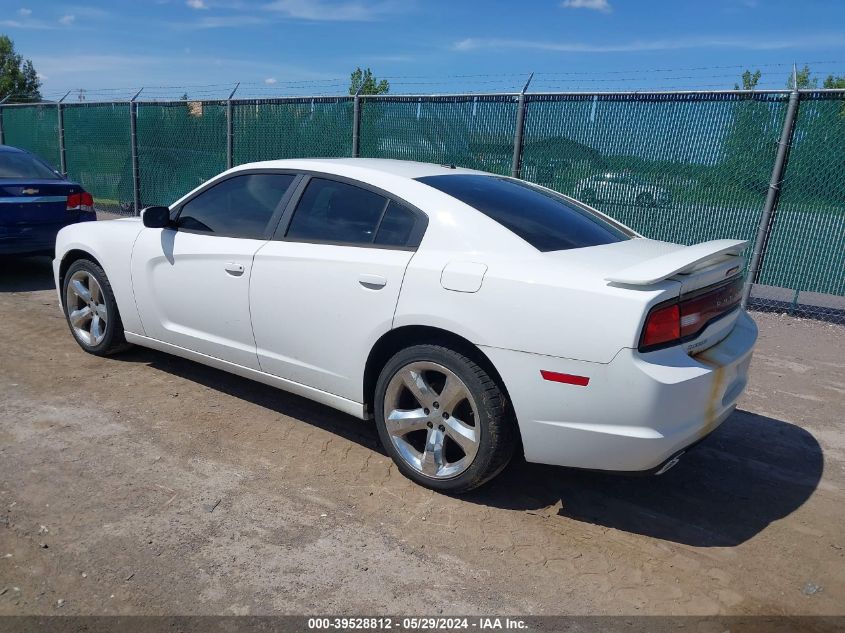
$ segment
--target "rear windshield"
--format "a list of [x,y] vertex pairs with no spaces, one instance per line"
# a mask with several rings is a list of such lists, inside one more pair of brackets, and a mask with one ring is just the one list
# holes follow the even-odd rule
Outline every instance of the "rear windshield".
[[60,177],[48,165],[37,158],[27,153],[20,152],[0,151],[0,178],[15,179],[59,179]]
[[494,176],[467,174],[420,177],[419,181],[437,189],[471,206],[504,226],[542,252],[570,249],[607,244],[629,239],[632,234],[558,195],[520,181]]

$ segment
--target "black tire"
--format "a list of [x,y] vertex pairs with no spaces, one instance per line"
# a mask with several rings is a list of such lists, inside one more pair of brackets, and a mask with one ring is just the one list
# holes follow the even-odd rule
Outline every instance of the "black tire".
[[653,208],[655,205],[655,199],[649,192],[643,192],[638,194],[636,198],[636,203],[641,206],[649,208]]
[[[85,259],[80,259],[73,262],[64,275],[61,298],[63,310],[69,328],[74,338],[83,350],[93,355],[102,356],[111,355],[132,347],[124,338],[124,329],[110,283],[104,271],[96,262]],[[94,344],[82,339],[71,322],[68,300],[68,288],[75,274],[85,272],[95,279],[99,285],[102,292],[102,300],[105,304],[107,316],[102,340]]]
[[[490,480],[503,470],[512,457],[517,440],[516,423],[502,390],[493,378],[471,358],[457,351],[440,345],[424,344],[413,346],[396,353],[382,369],[375,388],[374,409],[377,429],[384,448],[402,474],[422,486],[446,493],[459,494],[475,489]],[[385,419],[385,397],[388,386],[395,375],[410,364],[427,362],[444,367],[456,375],[464,384],[475,403],[477,411],[473,421],[478,433],[477,451],[469,466],[458,475],[448,478],[436,478],[425,475],[405,460],[397,449],[388,431]]]
[[587,189],[582,192],[581,200],[586,203],[589,204],[595,203],[597,200],[597,195],[595,189]]

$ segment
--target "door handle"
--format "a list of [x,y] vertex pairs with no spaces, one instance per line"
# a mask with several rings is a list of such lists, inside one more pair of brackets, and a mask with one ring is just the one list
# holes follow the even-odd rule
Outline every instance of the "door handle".
[[365,274],[360,274],[358,281],[363,287],[372,290],[379,290],[387,285],[387,279],[381,275]]
[[226,272],[232,276],[242,276],[245,270],[244,265],[233,262],[228,262],[224,267]]

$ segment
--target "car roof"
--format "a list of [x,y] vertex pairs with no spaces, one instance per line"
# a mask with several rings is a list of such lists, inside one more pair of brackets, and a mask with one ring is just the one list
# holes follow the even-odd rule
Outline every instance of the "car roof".
[[327,173],[335,175],[348,175],[352,177],[359,177],[362,170],[412,179],[428,176],[460,174],[487,174],[485,172],[447,165],[390,159],[360,158],[309,158],[307,159],[289,159],[265,161],[240,165],[236,170],[263,168],[307,170]]
[[13,146],[7,145],[0,145],[0,152],[19,153],[29,153],[27,151]]

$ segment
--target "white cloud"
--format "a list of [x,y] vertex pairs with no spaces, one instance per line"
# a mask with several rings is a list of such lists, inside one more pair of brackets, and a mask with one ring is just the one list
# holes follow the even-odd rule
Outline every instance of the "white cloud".
[[245,15],[219,16],[206,16],[194,22],[178,24],[172,24],[173,28],[182,29],[203,29],[226,28],[232,28],[257,25],[265,24],[266,20],[257,16],[244,14]]
[[379,2],[344,1],[338,2],[328,2],[324,0],[275,0],[268,4],[264,8],[281,14],[290,18],[319,21],[370,21],[375,20],[386,14],[397,12],[402,9],[402,5],[393,0],[387,0]]
[[17,13],[21,16],[26,17],[30,16],[32,14],[32,10],[28,8],[20,8]]
[[564,8],[581,9],[585,9],[598,11],[608,13],[612,11],[612,8],[607,0],[564,0],[561,5]]
[[273,77],[269,77],[264,80],[264,84],[270,85],[275,84],[277,83],[277,79]]
[[68,26],[74,23],[76,16],[72,14],[68,14],[63,16],[59,19],[59,23],[63,25]]
[[208,9],[208,7],[203,0],[186,0],[186,5],[191,8],[199,10]]
[[43,81],[49,79],[49,77],[48,76],[41,73],[36,73],[36,77],[40,80]]
[[595,44],[571,41],[561,42],[547,42],[528,40],[485,38],[467,38],[453,44],[452,49],[458,51],[469,51],[483,49],[520,49],[575,53],[616,53],[694,49],[776,50],[799,48],[845,47],[845,34],[820,34],[807,36],[781,37],[770,36],[746,37],[716,36],[699,36],[668,40],[638,40],[608,44]]

